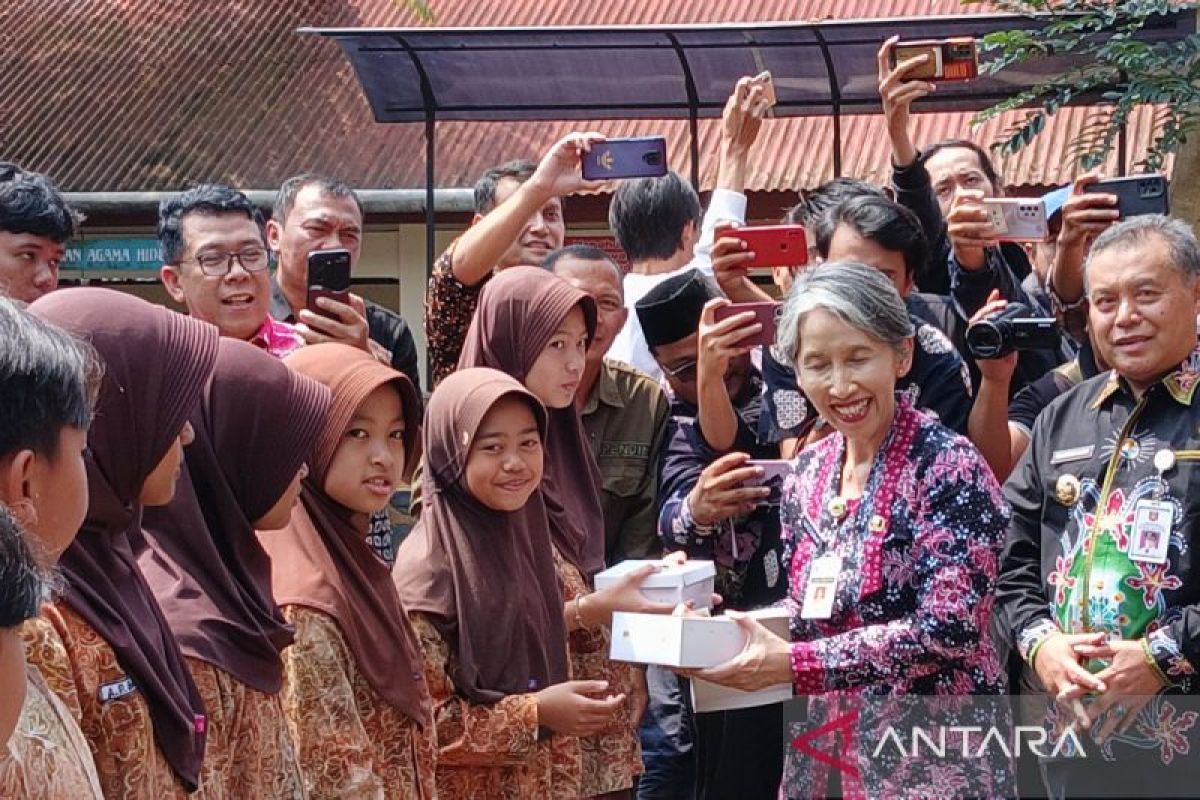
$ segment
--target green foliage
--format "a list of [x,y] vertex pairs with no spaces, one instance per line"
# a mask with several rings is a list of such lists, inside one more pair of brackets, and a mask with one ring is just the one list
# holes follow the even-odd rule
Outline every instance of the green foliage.
[[398,3],[412,13],[422,22],[434,22],[434,14],[427,0],[397,0]]
[[[1047,22],[1039,31],[1017,29],[988,34],[981,44],[986,57],[980,69],[989,75],[1025,62],[1065,53],[1081,57],[1079,65],[1048,81],[1039,83],[980,112],[975,119],[976,125],[1009,110],[1031,107],[1024,119],[1005,132],[1003,139],[991,146],[1002,155],[1014,154],[1027,145],[1044,129],[1047,119],[1073,100],[1089,98],[1100,103],[1070,146],[1072,155],[1085,170],[1101,164],[1116,142],[1119,132],[1138,105],[1155,105],[1155,137],[1142,165],[1146,170],[1159,170],[1168,154],[1174,153],[1200,123],[1200,34],[1194,33],[1180,41],[1148,42],[1134,38],[1154,16],[1182,11],[1194,14],[1200,3],[1165,0],[995,0],[990,4],[1000,10],[1038,18]],[[969,5],[983,0],[962,0]]]

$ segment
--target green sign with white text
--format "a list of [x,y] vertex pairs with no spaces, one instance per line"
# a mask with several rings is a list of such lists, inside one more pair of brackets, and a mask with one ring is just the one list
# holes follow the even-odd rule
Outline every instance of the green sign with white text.
[[61,270],[96,271],[116,270],[129,271],[157,271],[162,264],[160,247],[157,238],[106,238],[73,241],[68,244],[65,257],[61,265]]

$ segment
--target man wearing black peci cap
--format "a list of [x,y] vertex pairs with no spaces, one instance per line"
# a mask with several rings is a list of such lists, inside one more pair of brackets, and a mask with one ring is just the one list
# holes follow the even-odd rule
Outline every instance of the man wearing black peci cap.
[[[771,604],[785,596],[788,582],[781,558],[779,508],[766,497],[771,490],[742,484],[755,470],[745,464],[751,458],[778,458],[778,447],[758,445],[755,437],[761,405],[761,379],[742,340],[761,329],[740,315],[715,323],[714,310],[728,303],[704,275],[694,269],[664,280],[638,301],[635,307],[650,351],[666,376],[672,397],[660,492],[659,535],[667,550],[685,550],[689,558],[715,561],[722,607],[743,610]],[[782,723],[779,705],[695,715],[693,724],[697,762],[695,797],[775,798],[781,778],[782,760],[777,731]]]

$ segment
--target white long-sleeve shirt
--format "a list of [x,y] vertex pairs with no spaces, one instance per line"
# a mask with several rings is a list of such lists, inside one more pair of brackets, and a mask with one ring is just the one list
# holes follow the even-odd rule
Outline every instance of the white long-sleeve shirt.
[[708,208],[703,218],[700,235],[692,260],[682,268],[667,273],[647,274],[628,273],[624,278],[624,305],[629,311],[626,323],[615,339],[607,354],[609,358],[627,363],[660,381],[664,375],[648,348],[634,305],[653,288],[668,278],[694,268],[711,277],[713,273],[711,257],[715,228],[719,222],[733,222],[744,225],[747,203],[746,196],[742,193],[724,189],[715,189],[712,194]]

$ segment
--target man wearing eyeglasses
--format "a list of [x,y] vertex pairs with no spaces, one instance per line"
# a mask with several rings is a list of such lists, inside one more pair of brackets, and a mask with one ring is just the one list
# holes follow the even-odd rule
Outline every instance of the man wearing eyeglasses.
[[[671,407],[659,491],[658,535],[666,551],[685,550],[689,558],[716,562],[716,589],[724,609],[746,610],[773,604],[787,595],[787,573],[783,565],[778,492],[760,484],[763,475],[748,459],[778,459],[778,446],[758,444],[755,434],[761,407],[761,379],[751,360],[748,339],[763,330],[749,313],[715,321],[716,308],[728,303],[706,275],[696,268],[666,278],[634,304],[650,352],[661,369],[670,390]],[[781,729],[779,705],[695,715],[691,727],[696,738],[691,747],[696,759],[695,797],[775,797],[783,767],[778,748],[766,745],[765,732]],[[660,723],[662,735],[669,736],[672,728]],[[686,706],[686,688],[677,700]],[[657,741],[648,730],[649,742]]]
[[159,275],[171,299],[185,306],[190,315],[216,325],[222,335],[250,342],[281,358],[306,343],[294,326],[274,320],[269,315],[269,255],[264,217],[244,194],[227,186],[209,184],[199,186],[160,203],[158,234],[164,262]]

